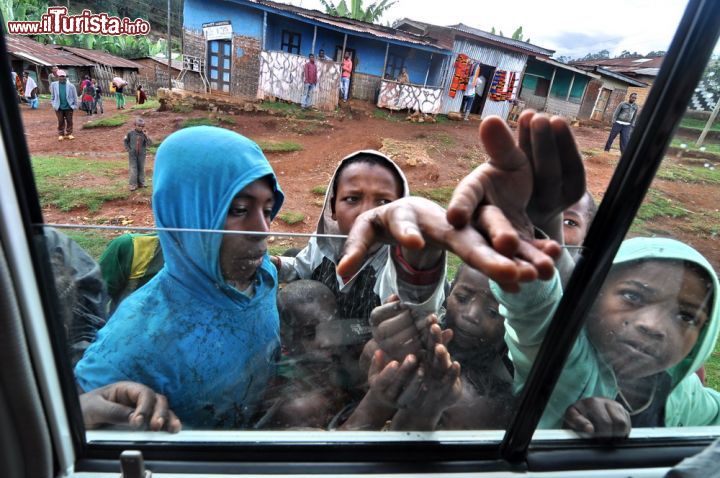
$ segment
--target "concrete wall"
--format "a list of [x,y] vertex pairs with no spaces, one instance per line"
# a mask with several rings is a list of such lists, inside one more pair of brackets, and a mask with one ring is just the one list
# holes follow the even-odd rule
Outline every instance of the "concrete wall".
[[556,98],[552,97],[547,98],[547,102],[545,106],[545,111],[550,114],[563,116],[570,119],[574,119],[578,117],[578,113],[580,108],[580,104],[566,101],[563,99]]

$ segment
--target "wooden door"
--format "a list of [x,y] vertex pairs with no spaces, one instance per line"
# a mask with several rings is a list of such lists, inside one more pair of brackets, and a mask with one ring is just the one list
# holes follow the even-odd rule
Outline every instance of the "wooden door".
[[230,40],[214,40],[208,42],[207,69],[211,91],[230,94],[231,76],[231,63],[232,49]]
[[612,91],[606,88],[602,88],[599,95],[592,113],[591,118],[592,120],[601,121],[603,120],[603,116],[607,107],[611,92]]

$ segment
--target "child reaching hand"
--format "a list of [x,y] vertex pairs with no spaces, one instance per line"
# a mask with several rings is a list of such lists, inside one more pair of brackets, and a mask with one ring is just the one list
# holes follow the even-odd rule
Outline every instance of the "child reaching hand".
[[[629,430],[621,424],[629,418],[632,426],[648,427],[713,425],[720,423],[720,392],[703,387],[694,371],[711,355],[718,333],[717,276],[705,258],[686,244],[670,239],[654,238],[633,238],[623,243],[614,261],[613,266],[587,320],[585,327],[573,348],[540,424],[544,428],[558,428],[564,423],[578,431],[608,433],[608,429]],[[507,325],[513,332],[507,337],[516,337],[508,343],[516,370],[516,386],[522,385],[532,364],[537,343],[542,338],[562,293],[556,279],[550,282],[529,284],[522,293],[514,296],[494,290],[505,310]],[[584,400],[614,399],[628,411],[627,416],[610,404],[607,420]]]

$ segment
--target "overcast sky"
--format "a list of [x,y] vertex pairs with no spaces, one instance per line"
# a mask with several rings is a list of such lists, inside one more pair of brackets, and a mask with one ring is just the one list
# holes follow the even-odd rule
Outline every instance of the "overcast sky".
[[[487,31],[494,27],[508,37],[521,25],[526,39],[530,38],[532,43],[550,49],[556,50],[555,57],[563,55],[575,58],[606,49],[614,56],[625,50],[645,54],[651,51],[667,49],[687,3],[687,0],[605,0],[594,2],[571,0],[494,0],[399,0],[383,18],[383,23],[406,17],[440,25],[463,23]],[[280,0],[307,8],[323,10],[320,0]],[[372,0],[364,0],[365,5],[370,4]]]

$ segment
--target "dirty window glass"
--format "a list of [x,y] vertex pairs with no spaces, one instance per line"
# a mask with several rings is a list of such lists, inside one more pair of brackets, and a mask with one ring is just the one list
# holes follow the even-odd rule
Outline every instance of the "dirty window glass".
[[[459,181],[490,158],[477,133],[482,120],[497,115],[516,132],[521,111],[531,109],[567,117],[586,165],[589,195],[563,213],[566,266],[582,244],[594,203],[598,203],[650,89],[683,6],[665,4],[664,37],[651,39],[636,14],[609,35],[597,24],[596,12],[582,12],[593,20],[557,33],[557,19],[528,1],[514,18],[470,12],[464,1],[440,9],[402,0],[380,17],[350,23],[319,12],[321,5],[237,4],[214,0],[171,2],[171,60],[160,54],[169,46],[158,37],[124,36],[101,42],[91,35],[66,35],[67,56],[26,36],[9,36],[10,59],[45,222],[44,231],[70,357],[88,429],[372,431],[389,430],[504,430],[516,409],[516,398],[533,360],[533,349],[520,350],[521,331],[507,322],[490,279],[454,255],[428,247],[418,253],[384,242],[371,245],[354,273],[338,273],[346,237],[360,213],[413,195],[446,208]],[[709,71],[692,109],[706,111],[688,116],[632,233],[638,236],[671,236],[693,244],[715,266],[713,240],[714,126],[700,147],[692,147],[712,105],[718,78]],[[616,382],[599,360],[581,365],[611,384],[600,391],[638,411],[645,405],[636,389],[614,393]],[[164,4],[161,13],[137,9],[122,14],[149,22],[151,32],[166,31]],[[119,417],[96,404],[115,400],[133,408],[141,396],[154,406]],[[674,316],[689,328],[709,330],[712,322],[683,309]],[[667,377],[642,388],[652,396],[650,411],[668,391]],[[27,97],[23,71],[37,82],[39,102]],[[26,10],[14,16],[3,17],[37,22],[43,12]],[[182,57],[198,58],[202,65],[192,71],[182,68]],[[619,345],[638,355],[648,351],[633,340]],[[716,387],[711,357],[705,365],[707,385]],[[107,68],[101,54],[128,57]],[[639,293],[622,290],[621,299],[635,302]],[[86,81],[96,84],[94,96],[83,94]],[[715,297],[682,301],[683,306],[707,302]],[[642,29],[642,42],[626,32]],[[652,270],[650,277],[675,277]]]
[[[573,349],[540,424],[540,428],[571,428],[583,436],[624,437],[632,430],[634,436],[642,436],[649,428],[717,426],[720,383],[717,355],[718,313],[718,270],[720,259],[717,252],[719,143],[717,114],[720,95],[718,80],[720,64],[716,55],[708,65],[633,224],[614,261],[610,272]],[[592,218],[595,209],[591,204],[602,199],[604,185],[593,181],[611,168],[618,155],[613,148],[609,153],[599,148],[587,150],[586,164],[590,195],[564,214],[566,237],[574,241]],[[530,349],[528,340],[547,324],[548,315],[538,312],[535,324],[525,329],[520,321],[511,321],[518,336],[510,348],[519,354]],[[624,105],[607,140],[608,146],[616,131],[633,133],[632,119],[629,126],[620,123],[632,113],[632,105]],[[562,296],[558,289],[550,305]],[[717,435],[719,428],[711,428],[709,432]]]

